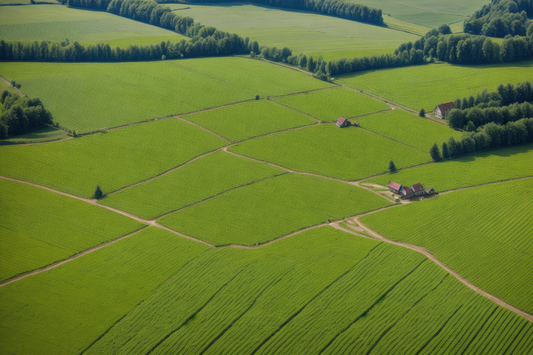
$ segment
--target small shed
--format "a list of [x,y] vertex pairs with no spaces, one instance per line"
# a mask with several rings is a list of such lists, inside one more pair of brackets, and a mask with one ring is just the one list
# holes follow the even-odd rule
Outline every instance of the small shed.
[[337,126],[341,128],[346,127],[348,127],[352,124],[347,119],[343,117],[339,117],[336,123]]
[[436,107],[434,111],[435,117],[438,118],[445,119],[450,110],[457,108],[454,102],[449,102],[447,103],[441,104]]
[[401,190],[403,186],[402,185],[392,181],[390,181],[388,185],[389,191],[394,192],[392,193],[400,194],[400,190]]

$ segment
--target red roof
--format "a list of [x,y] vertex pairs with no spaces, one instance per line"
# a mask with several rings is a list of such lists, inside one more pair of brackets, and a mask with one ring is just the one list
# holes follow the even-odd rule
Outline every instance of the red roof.
[[441,112],[444,112],[453,109],[457,108],[454,102],[449,102],[447,103],[441,104],[436,107],[439,108]]
[[402,185],[392,181],[390,181],[388,187],[393,189],[396,190],[400,190],[402,186]]
[[342,117],[339,117],[337,121],[337,123],[342,124],[344,124],[346,122],[346,118]]
[[423,185],[422,187],[421,183],[418,183],[414,185],[410,188],[415,192],[417,192],[422,190],[423,189]]

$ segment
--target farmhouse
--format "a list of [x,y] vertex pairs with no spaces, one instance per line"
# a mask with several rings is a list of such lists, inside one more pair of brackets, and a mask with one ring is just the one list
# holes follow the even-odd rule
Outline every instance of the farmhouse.
[[441,104],[436,107],[434,111],[435,117],[438,118],[445,119],[450,110],[455,109],[456,107],[454,102],[449,102],[447,103]]
[[420,182],[410,187],[402,185],[396,182],[390,181],[388,187],[390,191],[399,195],[400,195],[400,198],[405,199],[413,197],[422,196],[426,196],[438,193],[432,188],[426,190]]
[[352,124],[347,119],[343,117],[339,117],[336,123],[337,126],[341,128],[346,127],[348,127]]

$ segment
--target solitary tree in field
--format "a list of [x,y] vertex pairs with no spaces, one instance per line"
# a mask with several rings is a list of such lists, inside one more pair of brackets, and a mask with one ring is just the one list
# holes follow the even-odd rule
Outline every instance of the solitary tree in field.
[[422,108],[419,113],[420,118],[421,117],[425,117],[425,112],[424,108]]
[[390,172],[395,172],[397,169],[392,159],[389,162],[389,166],[388,168]]
[[442,155],[444,159],[448,159],[450,158],[450,154],[447,143],[445,142],[443,142],[442,147]]
[[94,198],[98,199],[102,198],[103,194],[98,184],[97,186],[94,193]]
[[255,100],[259,100],[259,95],[256,95]]
[[432,159],[436,162],[443,160],[441,155],[438,147],[436,143],[435,143],[430,150],[430,155]]

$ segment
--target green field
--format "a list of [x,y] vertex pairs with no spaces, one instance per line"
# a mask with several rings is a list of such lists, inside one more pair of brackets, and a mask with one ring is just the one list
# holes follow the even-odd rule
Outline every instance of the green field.
[[133,214],[148,219],[152,219],[167,213],[193,204],[231,189],[277,175],[285,173],[283,170],[261,163],[238,157],[219,151],[199,159],[183,167],[149,182],[119,192],[102,199],[101,203]]
[[[104,12],[84,10],[55,5],[37,5],[33,6],[3,6],[0,12],[0,37],[6,40],[31,41],[64,41],[67,37],[71,43],[75,41],[100,42],[107,42],[111,40],[125,40],[130,39],[134,41],[141,38],[145,40],[150,37],[157,38],[163,37],[175,43],[187,38],[176,33],[165,29]],[[133,41],[132,44],[140,44]]]
[[533,159],[533,145],[528,145],[492,150],[461,157],[451,160],[408,169],[391,174],[387,174],[369,180],[365,182],[387,186],[390,180],[409,186],[420,182],[426,187],[432,187],[439,192],[504,180],[529,176],[533,176],[533,167],[531,163]]
[[470,95],[475,95],[486,88],[490,91],[494,91],[501,84],[522,82],[533,75],[533,61],[504,64],[459,66],[443,63],[419,66],[371,71],[345,75],[337,77],[337,81],[355,89],[369,92],[383,98],[408,107],[418,112],[423,107],[427,113],[432,113],[437,105]]
[[341,88],[333,88],[335,89],[317,91],[298,95],[292,95],[274,98],[274,101],[306,113],[324,122],[334,122],[341,116],[346,118],[350,118],[369,114],[386,110],[391,110],[389,106],[382,102],[349,89]]
[[412,166],[430,161],[429,154],[425,153],[381,136],[353,127],[340,129],[332,124],[324,124],[289,132],[284,132],[274,135],[262,137],[232,146],[229,150],[236,153],[271,162],[297,171],[308,172],[348,180],[355,180],[386,172],[388,168],[389,159],[393,159],[398,168]]
[[300,53],[314,56],[316,60],[321,55],[327,60],[366,55],[372,50],[391,52],[402,43],[417,40],[417,36],[403,32],[343,19],[337,17],[320,15],[315,13],[239,3],[226,3],[222,4],[197,5],[169,4],[170,9],[188,8],[177,13],[192,17],[198,22],[212,26],[225,31],[238,34],[243,37],[248,37],[253,41],[258,41],[260,45],[282,48],[287,47],[291,49],[296,56]]
[[[176,167],[195,157],[223,146],[226,141],[192,125],[176,119],[167,119],[69,140],[29,146],[1,146],[2,163],[0,167],[0,175],[28,181],[80,196],[91,197],[97,185],[101,187],[104,194],[152,177]],[[19,164],[22,160],[26,164]]]
[[53,127],[43,127],[27,133],[15,136],[14,137],[0,140],[0,145],[21,144],[36,143],[40,143],[58,140],[69,137],[66,131]]
[[315,124],[316,121],[305,115],[283,107],[272,102],[264,100],[253,101],[240,104],[183,116],[183,118],[202,126],[223,136],[233,142],[240,141],[261,135],[307,125]]
[[533,300],[530,296],[533,291],[532,275],[525,270],[533,270],[533,226],[531,222],[533,207],[533,179],[526,179],[449,193],[439,197],[362,217],[361,222],[388,238],[421,246],[427,249],[447,266],[477,286],[529,314],[533,313]]
[[421,0],[381,0],[378,2],[374,0],[349,0],[347,1],[366,5],[370,7],[382,9],[384,16],[385,22],[387,22],[386,14],[398,19],[408,22],[433,27],[437,27],[444,23],[462,22],[488,2],[484,0],[463,1],[457,0],[448,0],[444,2]]
[[[286,68],[272,65],[262,61],[231,57],[151,62],[105,63],[3,63],[0,69],[0,74],[21,83],[23,92],[31,97],[39,97],[60,125],[79,132],[87,132],[148,120],[159,117],[186,113],[246,100],[253,100],[257,94],[262,97],[300,92],[327,87],[331,85]],[[65,106],[65,102],[73,103]]]
[[148,228],[121,241],[67,263],[47,272],[18,281],[0,288],[0,311],[2,315],[0,322],[0,354],[78,354],[93,342],[110,327],[133,308],[149,296],[152,292],[189,262],[197,257],[208,248],[204,245],[180,238],[169,232],[155,228]]
[[65,259],[79,252],[132,232],[143,227],[141,223],[102,208],[39,188],[16,182],[0,179],[0,233],[2,237],[0,241],[0,281],[31,270],[40,268],[59,260]]
[[333,180],[298,174],[288,174],[230,191],[195,206],[179,211],[161,219],[160,223],[172,229],[216,245],[236,244],[241,245],[252,245],[266,242],[306,227],[344,218],[390,205],[386,200],[366,190]]
[[[258,250],[246,251],[227,248],[211,251],[192,261],[89,348],[87,354],[117,353],[188,354],[349,354],[374,352],[378,354],[458,354],[462,353],[475,354],[502,353],[507,347],[510,354],[524,354],[532,350],[533,324],[481,297],[416,252],[360,238],[326,227],[309,231]],[[504,328],[506,332],[492,333],[497,328]]]
[[357,120],[361,126],[363,128],[399,141],[424,151],[428,152],[434,143],[440,144],[448,139],[452,136],[456,139],[461,137],[462,133],[413,114],[407,112],[402,110],[396,109],[396,110],[360,118]]

